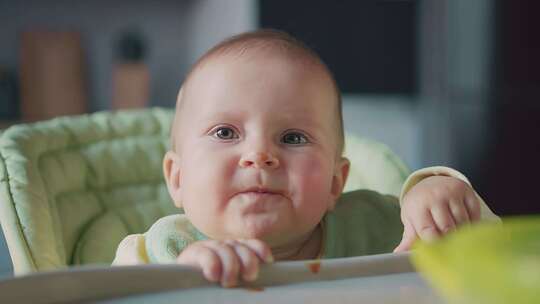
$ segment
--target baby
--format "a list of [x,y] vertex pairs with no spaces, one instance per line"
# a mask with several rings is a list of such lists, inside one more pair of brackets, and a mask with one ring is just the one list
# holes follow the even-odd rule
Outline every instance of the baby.
[[297,40],[282,32],[261,30],[235,36],[217,45],[200,58],[189,73],[179,93],[171,135],[171,150],[166,153],[163,164],[167,187],[176,206],[183,209],[186,214],[169,216],[158,221],[143,235],[129,235],[120,244],[113,264],[175,263],[199,267],[207,279],[228,287],[237,285],[240,280],[256,280],[260,264],[274,261],[340,257],[408,250],[416,239],[432,240],[464,224],[494,216],[460,173],[445,167],[426,168],[413,173],[404,185],[400,199],[365,190],[342,194],[351,163],[343,157],[344,137],[340,94],[332,74],[316,54]]

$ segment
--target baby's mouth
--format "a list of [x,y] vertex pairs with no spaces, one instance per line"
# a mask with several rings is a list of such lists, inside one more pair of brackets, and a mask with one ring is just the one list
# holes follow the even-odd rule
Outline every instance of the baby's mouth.
[[261,187],[251,187],[244,190],[237,192],[234,196],[239,200],[237,200],[243,207],[244,212],[248,212],[249,213],[253,212],[257,213],[262,212],[266,212],[271,210],[282,204],[285,200],[289,200],[288,199],[284,192],[276,189]]
[[282,191],[272,189],[268,188],[260,187],[251,187],[236,194],[244,194],[263,195],[279,195],[284,196],[284,192]]

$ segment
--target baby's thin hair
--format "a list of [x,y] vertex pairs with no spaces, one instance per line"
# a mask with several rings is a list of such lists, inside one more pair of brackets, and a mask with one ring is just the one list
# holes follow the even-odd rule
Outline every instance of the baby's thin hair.
[[183,95],[183,91],[193,74],[212,58],[228,55],[237,56],[246,56],[251,50],[266,51],[276,51],[297,61],[307,65],[320,67],[330,80],[336,95],[336,107],[338,118],[338,155],[342,155],[345,147],[344,138],[344,130],[342,114],[342,106],[341,95],[333,74],[322,60],[319,55],[301,41],[282,31],[270,29],[261,29],[243,33],[227,38],[210,49],[198,59],[188,72],[183,84],[178,94],[175,117],[171,129],[171,148],[174,152],[176,148],[175,131],[178,125],[178,114],[182,105]]

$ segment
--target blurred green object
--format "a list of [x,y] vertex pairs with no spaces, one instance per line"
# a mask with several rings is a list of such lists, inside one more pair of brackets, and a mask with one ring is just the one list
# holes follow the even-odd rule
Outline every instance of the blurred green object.
[[482,223],[462,228],[441,240],[431,243],[418,242],[412,255],[412,261],[419,272],[451,303],[469,304],[530,303],[540,303],[540,216],[523,216],[503,219],[503,224],[491,223]]

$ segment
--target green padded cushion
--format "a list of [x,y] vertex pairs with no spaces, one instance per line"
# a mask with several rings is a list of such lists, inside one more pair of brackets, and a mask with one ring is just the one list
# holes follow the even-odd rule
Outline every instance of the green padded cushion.
[[[158,219],[166,215],[181,212],[171,203],[162,174],[162,158],[168,146],[170,126],[173,118],[174,110],[154,108],[150,109],[116,112],[103,112],[80,116],[58,118],[50,121],[14,126],[2,133],[0,140],[0,219],[17,274],[39,270],[54,269],[76,264],[109,263],[113,260],[117,245],[128,234],[144,232]],[[353,162],[346,190],[365,188],[376,190],[383,193],[397,195],[409,172],[400,160],[385,146],[372,141],[352,138],[349,134],[346,138],[346,153]]]
[[376,191],[383,194],[390,194],[399,197],[402,185],[410,173],[410,169],[404,164],[402,160],[385,145],[381,143],[365,138],[360,138],[346,133],[346,143],[344,155],[351,161],[351,167],[346,185],[343,192],[347,192],[359,189],[367,189]]
[[[5,131],[0,139],[0,172],[2,217],[11,210],[18,218],[17,227],[4,227],[11,224],[2,219],[2,225],[5,233],[13,235],[13,230],[19,230],[23,248],[33,261],[31,268],[38,270],[52,269],[66,265],[102,262],[107,263],[113,260],[116,246],[126,234],[144,231],[159,217],[177,212],[168,195],[161,171],[162,159],[168,145],[168,137],[173,111],[161,109],[112,113],[105,112],[82,116],[61,118],[39,123],[15,126]],[[12,246],[8,245],[13,256]]]

